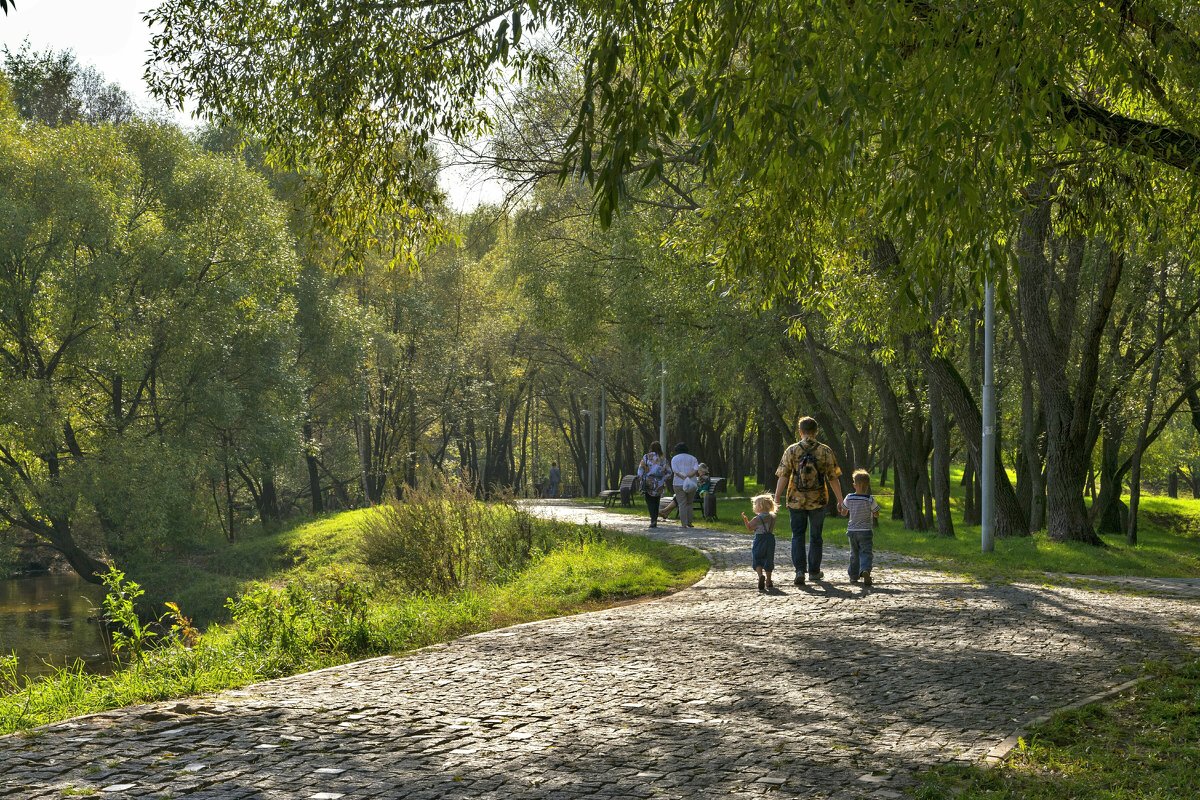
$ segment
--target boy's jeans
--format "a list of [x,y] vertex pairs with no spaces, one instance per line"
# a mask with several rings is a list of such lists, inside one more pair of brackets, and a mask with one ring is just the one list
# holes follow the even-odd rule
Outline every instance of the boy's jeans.
[[864,573],[869,572],[872,568],[873,558],[873,530],[861,531],[849,530],[848,535],[850,545],[849,576],[851,581],[855,581]]
[[805,528],[811,528],[810,537],[810,544],[807,555],[807,570],[810,575],[820,573],[823,550],[823,541],[822,528],[826,512],[824,507],[816,509],[789,509],[792,535],[791,546],[791,560],[798,574],[804,572],[805,558]]

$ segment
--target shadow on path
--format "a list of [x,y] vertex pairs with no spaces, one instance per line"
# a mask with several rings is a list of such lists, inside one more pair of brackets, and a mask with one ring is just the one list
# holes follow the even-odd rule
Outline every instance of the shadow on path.
[[0,738],[0,786],[4,797],[47,797],[70,785],[82,791],[131,784],[124,796],[242,798],[344,797],[349,798],[677,798],[782,795],[815,798],[871,797],[905,788],[915,770],[953,760],[978,760],[1022,721],[1122,681],[1121,671],[1148,658],[1179,659],[1191,652],[1178,632],[1200,630],[1200,612],[1194,603],[1025,585],[983,586],[929,571],[888,567],[874,588],[829,581],[759,594],[748,566],[749,538],[701,529],[664,529],[661,538],[702,547],[716,565],[698,585],[660,600],[478,634],[398,658],[386,657],[265,683],[197,701],[128,709],[43,728],[34,736]]

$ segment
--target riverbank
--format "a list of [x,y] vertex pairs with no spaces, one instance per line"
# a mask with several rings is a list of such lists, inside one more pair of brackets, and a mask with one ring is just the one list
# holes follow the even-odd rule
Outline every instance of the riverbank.
[[[11,663],[0,663],[0,733],[28,728],[73,716],[149,701],[214,691],[388,653],[401,653],[470,633],[624,603],[632,599],[664,594],[694,583],[708,570],[707,560],[693,549],[572,524],[526,518],[530,543],[537,543],[522,564],[443,594],[405,591],[363,558],[363,540],[373,511],[356,511],[331,516],[219,550],[204,559],[193,553],[191,569],[164,562],[160,571],[147,573],[151,586],[175,577],[177,592],[172,596],[186,617],[198,612],[218,618],[222,607],[227,621],[208,625],[196,642],[178,619],[168,621],[157,645],[139,654],[125,653],[125,667],[103,677],[74,668],[35,681],[22,678]],[[509,509],[497,512],[501,517],[515,513]]]

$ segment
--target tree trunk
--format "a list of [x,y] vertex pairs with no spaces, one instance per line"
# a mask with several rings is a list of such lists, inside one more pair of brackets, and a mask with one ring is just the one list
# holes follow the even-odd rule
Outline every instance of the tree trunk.
[[1048,536],[1057,541],[1079,541],[1097,545],[1103,544],[1093,529],[1083,499],[1083,490],[1090,458],[1084,447],[1090,422],[1095,392],[1101,339],[1123,269],[1123,257],[1110,253],[1106,270],[1079,353],[1080,371],[1073,393],[1066,372],[1068,357],[1061,332],[1056,331],[1051,320],[1050,292],[1051,266],[1045,252],[1051,222],[1051,200],[1042,198],[1022,215],[1017,250],[1021,273],[1018,289],[1018,297],[1028,345],[1046,414],[1047,441],[1046,456]]
[[920,467],[915,463],[897,398],[888,382],[888,378],[883,366],[873,361],[866,364],[866,371],[875,387],[882,411],[884,430],[889,442],[889,449],[892,453],[896,472],[893,514],[893,518],[900,517],[908,530],[927,530],[922,509],[922,494],[920,490]]
[[950,481],[949,472],[950,450],[948,424],[948,419],[942,402],[941,393],[935,381],[929,381],[928,387],[931,431],[933,440],[932,481],[937,531],[940,536],[951,537],[955,536],[950,507]]
[[1171,470],[1168,476],[1167,492],[1169,497],[1173,499],[1178,499],[1179,478],[1179,474],[1177,470]]
[[359,454],[361,480],[365,498],[368,504],[373,506],[382,501],[381,487],[377,487],[372,475],[370,454],[371,450],[371,431],[369,418],[362,418],[357,421],[355,428]]
[[109,565],[95,558],[78,546],[71,533],[69,521],[65,518],[57,517],[51,519],[49,527],[51,531],[49,542],[54,549],[61,553],[78,575],[88,582],[98,585],[103,583],[101,576],[108,572]]
[[230,543],[236,541],[237,535],[235,526],[234,505],[233,499],[234,493],[229,465],[229,437],[227,432],[224,436],[223,461],[223,482],[225,497],[226,529],[227,538]]
[[1091,519],[1100,533],[1124,535],[1127,531],[1127,510],[1121,498],[1123,479],[1120,463],[1121,432],[1114,431],[1110,425],[1103,430],[1100,446],[1100,489],[1093,501],[1090,514]]
[[969,451],[965,464],[962,484],[964,488],[964,503],[963,524],[971,526],[980,525],[982,518],[981,505],[979,493],[979,486],[976,480],[977,469],[975,455]]
[[[832,417],[846,436],[847,444],[845,448],[843,465],[846,469],[861,468],[870,470],[868,429],[865,424],[860,428],[856,422],[853,408],[844,403],[838,395],[828,374],[828,367],[811,331],[807,331],[804,340],[805,348],[816,379],[816,394],[820,399],[820,404]],[[849,488],[845,483],[843,489]]]
[[1127,543],[1131,546],[1136,546],[1138,539],[1138,516],[1141,488],[1141,464],[1147,441],[1160,379],[1165,341],[1165,320],[1167,303],[1166,288],[1166,264],[1160,268],[1159,283],[1159,306],[1156,324],[1155,355],[1150,377],[1143,414],[1134,450],[1130,472],[1129,524],[1127,530]]
[[[936,381],[944,402],[949,408],[967,444],[968,450],[976,468],[971,477],[974,489],[978,492],[978,465],[981,459],[982,415],[969,388],[953,364],[945,357],[933,355],[924,347],[922,353],[930,381]],[[1018,500],[1002,460],[1002,448],[997,445],[995,457],[996,536],[1003,537],[1030,535],[1027,518]],[[981,522],[980,508],[969,490],[968,503],[964,511],[964,524],[975,525]],[[964,482],[968,476],[964,472]]]
[[1021,443],[1017,463],[1017,495],[1026,514],[1028,529],[1032,531],[1041,530],[1045,525],[1045,489],[1044,456],[1041,445],[1044,438],[1044,413],[1039,402],[1035,401],[1035,377],[1023,331],[1018,319],[1015,328],[1015,337],[1018,343],[1022,367],[1021,430]]
[[273,470],[270,465],[265,465],[261,481],[261,492],[259,509],[260,513],[260,518],[264,527],[268,528],[281,522],[282,516],[279,504],[277,488],[274,479]]
[[315,453],[315,446],[313,427],[310,421],[306,421],[303,427],[303,432],[305,443],[305,455],[311,499],[312,510],[313,514],[320,514],[324,512],[324,500],[322,492],[318,465]]

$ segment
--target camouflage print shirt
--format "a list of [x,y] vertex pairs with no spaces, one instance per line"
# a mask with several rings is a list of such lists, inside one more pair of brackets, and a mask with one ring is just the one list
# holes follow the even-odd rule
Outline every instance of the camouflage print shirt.
[[[804,439],[789,446],[785,451],[776,472],[777,477],[788,477],[787,508],[809,510],[821,508],[828,502],[827,483],[838,478],[842,474],[831,449],[827,446],[810,439]],[[798,488],[796,480],[801,458],[809,452],[815,457],[822,479],[818,487],[807,489]]]

